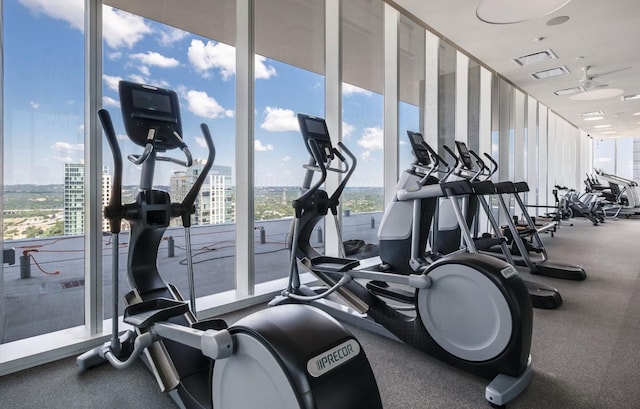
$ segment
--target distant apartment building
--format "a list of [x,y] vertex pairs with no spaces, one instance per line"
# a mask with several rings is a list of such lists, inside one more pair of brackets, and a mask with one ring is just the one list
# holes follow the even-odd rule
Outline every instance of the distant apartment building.
[[[195,206],[195,213],[192,220],[192,225],[220,224],[223,223],[231,223],[235,221],[232,197],[231,176],[232,168],[227,166],[212,166],[206,179],[196,199]],[[181,202],[184,198],[195,181],[202,171],[205,162],[201,160],[194,160],[193,166],[185,171],[177,171],[172,174],[170,181],[170,193],[173,202]],[[172,224],[177,225],[181,224],[180,219],[173,219]]]
[[[84,228],[85,210],[84,185],[84,164],[65,163],[64,191],[64,235],[83,235],[85,230]],[[111,188],[111,177],[108,173],[108,167],[103,168],[101,185],[102,195],[102,203],[103,207],[108,204]],[[102,231],[109,231],[108,221],[103,219],[102,224]]]

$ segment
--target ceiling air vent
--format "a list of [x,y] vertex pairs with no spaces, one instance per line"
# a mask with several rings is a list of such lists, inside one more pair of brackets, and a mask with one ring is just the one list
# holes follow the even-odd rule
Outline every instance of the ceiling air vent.
[[511,61],[521,66],[523,66],[536,63],[550,60],[558,58],[551,49],[546,50],[527,55],[516,58]]
[[570,73],[570,72],[566,66],[559,66],[561,67],[557,67],[550,69],[539,71],[532,74],[530,75],[534,78],[539,80],[558,76]]
[[575,87],[554,91],[554,95],[560,96],[569,95],[578,93],[583,92],[585,92],[585,88],[581,86],[579,87]]

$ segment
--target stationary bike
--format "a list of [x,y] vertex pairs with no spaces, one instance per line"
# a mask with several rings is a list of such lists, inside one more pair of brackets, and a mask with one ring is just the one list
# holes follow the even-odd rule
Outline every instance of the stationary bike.
[[[121,205],[122,175],[122,158],[109,112],[101,109],[99,116],[114,157],[114,177],[110,202],[104,211],[111,224],[113,256],[113,324],[111,341],[78,357],[77,365],[82,371],[106,361],[119,369],[127,367],[140,356],[155,376],[162,391],[167,391],[180,408],[215,409],[237,408],[348,409],[382,408],[375,378],[361,345],[344,327],[326,313],[309,306],[284,305],[254,313],[229,326],[221,319],[198,320],[196,316],[192,265],[188,262],[190,304],[183,299],[176,287],[164,281],[157,270],[156,261],[159,244],[172,216],[182,218],[187,246],[187,260],[191,260],[190,227],[196,197],[214,161],[215,151],[209,128],[203,123],[201,129],[209,151],[207,161],[182,203],[172,203],[168,193],[152,188],[154,167],[158,159],[186,166],[192,165],[191,154],[181,135],[182,129],[177,95],[174,91],[121,81],[119,87],[123,119],[128,136],[136,144],[145,148],[142,154],[128,156],[132,162],[142,166],[140,189],[135,203]],[[134,327],[118,337],[118,235],[122,218],[131,225],[127,271],[132,290],[125,296],[124,322]],[[187,160],[159,155],[177,148],[181,149]]]
[[[298,113],[298,120],[305,145],[310,155],[300,196],[293,201],[295,216],[292,224],[289,284],[280,296],[272,301],[272,305],[287,303],[314,303],[337,317],[367,326],[373,321],[407,344],[443,361],[493,381],[485,388],[485,397],[492,404],[503,405],[518,396],[530,382],[532,372],[530,354],[532,323],[532,307],[524,284],[514,267],[492,257],[474,254],[459,254],[443,258],[432,264],[401,272],[362,268],[359,260],[321,255],[309,242],[315,226],[331,211],[340,237],[340,228],[337,218],[339,199],[356,166],[356,157],[341,141],[334,148],[324,119]],[[403,176],[412,179],[413,183],[398,182],[405,186],[397,192],[395,199],[385,211],[383,223],[396,228],[396,236],[401,240],[423,237],[418,230],[428,228],[430,217],[425,217],[422,223],[416,223],[422,206],[432,209],[436,200],[444,194],[440,184],[428,184],[432,179],[414,175]],[[299,265],[319,279],[326,287],[310,288],[301,283]],[[331,195],[321,188],[330,172],[342,174],[342,180]],[[330,300],[336,294],[346,306]],[[413,242],[410,247],[415,255],[419,246]],[[383,292],[377,290],[386,286]]]

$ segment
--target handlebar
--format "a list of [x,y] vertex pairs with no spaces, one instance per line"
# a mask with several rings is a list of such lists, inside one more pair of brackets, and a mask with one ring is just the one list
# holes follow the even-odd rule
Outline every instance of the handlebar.
[[111,193],[109,203],[104,210],[104,215],[109,221],[111,233],[116,234],[120,233],[122,214],[121,216],[122,202],[122,182],[123,164],[121,152],[118,144],[116,135],[110,115],[108,111],[104,109],[99,109],[98,115],[112,153],[114,165],[113,181],[111,189]]

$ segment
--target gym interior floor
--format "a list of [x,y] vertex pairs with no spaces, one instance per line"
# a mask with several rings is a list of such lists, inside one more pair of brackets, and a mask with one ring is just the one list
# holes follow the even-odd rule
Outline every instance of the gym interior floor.
[[[521,396],[509,404],[509,408],[560,408],[593,409],[638,407],[640,400],[640,347],[640,253],[636,241],[640,234],[640,220],[620,219],[595,227],[585,220],[574,220],[574,226],[563,225],[554,237],[545,234],[543,238],[552,260],[583,265],[588,274],[587,281],[575,282],[522,274],[526,278],[556,286],[563,296],[564,303],[559,310],[534,310],[534,327],[532,353],[534,376],[531,384]],[[169,397],[160,393],[152,376],[140,362],[128,370],[120,371],[105,365],[80,375],[76,371],[74,357],[0,378],[0,408],[176,408]],[[453,368],[395,341],[355,328],[350,328],[363,345],[375,372],[384,406],[390,409],[447,408],[480,408],[489,406],[484,399],[484,380]],[[248,312],[241,311],[228,317],[230,322]]]

